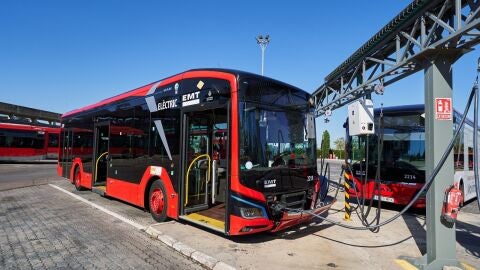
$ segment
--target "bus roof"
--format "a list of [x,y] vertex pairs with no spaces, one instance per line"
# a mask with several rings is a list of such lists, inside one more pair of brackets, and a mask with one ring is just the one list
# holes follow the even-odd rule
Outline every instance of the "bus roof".
[[424,112],[424,104],[413,104],[409,105],[406,105],[394,106],[379,108],[375,108],[374,113],[377,114],[375,115],[380,114],[380,110],[383,110],[384,113],[396,113],[419,112]]
[[0,128],[4,129],[19,130],[27,130],[40,131],[44,131],[48,128],[46,127],[38,126],[30,124],[18,123],[12,123],[0,122]]
[[21,125],[28,126],[32,126],[46,128],[60,128],[60,125],[48,124],[35,121],[29,121],[25,119],[0,119],[0,124],[13,124],[13,126],[17,125],[17,126]]
[[116,102],[123,100],[130,97],[141,97],[145,96],[152,87],[157,84],[160,83],[157,87],[171,83],[180,80],[185,77],[188,77],[189,74],[200,72],[217,72],[225,73],[233,75],[238,79],[245,77],[253,78],[252,77],[271,82],[284,85],[290,88],[296,89],[300,91],[305,91],[291,85],[271,78],[243,71],[231,69],[207,68],[203,68],[201,69],[193,69],[168,77],[148,84],[126,92],[120,94],[100,101],[96,103],[67,112],[61,116],[62,118],[70,116],[86,111],[110,104]]
[[[393,114],[414,113],[424,113],[425,109],[425,105],[423,104],[408,104],[410,105],[390,106],[391,107],[375,108],[374,110],[374,114],[379,116],[381,108],[383,111],[383,113],[388,114]],[[454,116],[460,118],[461,118],[463,114],[457,110],[455,108],[454,111]],[[473,127],[473,120],[472,122],[469,118],[465,118],[465,123]]]

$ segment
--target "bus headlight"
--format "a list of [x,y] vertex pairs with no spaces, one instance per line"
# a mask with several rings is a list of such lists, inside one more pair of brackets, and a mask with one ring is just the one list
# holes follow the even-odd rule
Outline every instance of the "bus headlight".
[[239,196],[231,195],[232,201],[231,199],[232,205],[232,214],[247,219],[264,218],[268,218],[268,216],[264,206],[261,205],[250,201],[240,197]]
[[240,212],[242,217],[248,219],[259,218],[263,217],[263,213],[261,209],[254,207],[248,208],[240,207]]

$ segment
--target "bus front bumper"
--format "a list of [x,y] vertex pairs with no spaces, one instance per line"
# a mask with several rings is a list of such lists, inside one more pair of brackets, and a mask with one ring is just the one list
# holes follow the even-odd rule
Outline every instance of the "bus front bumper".
[[314,217],[322,214],[329,210],[335,201],[335,199],[327,204],[323,205],[323,206],[308,210],[303,211],[305,212],[290,211],[284,212],[282,216],[278,222],[277,222],[275,227],[270,232],[277,232],[302,223],[308,222],[314,218]]

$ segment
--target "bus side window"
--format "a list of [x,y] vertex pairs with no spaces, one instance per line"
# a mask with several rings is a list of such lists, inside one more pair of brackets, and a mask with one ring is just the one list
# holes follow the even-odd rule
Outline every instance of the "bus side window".
[[464,148],[464,136],[463,132],[462,132],[460,137],[457,138],[454,147],[454,169],[457,170],[463,170],[464,168],[464,152],[463,154]]
[[6,145],[6,137],[2,135],[0,135],[0,147],[5,147]]
[[469,170],[473,170],[473,147],[468,147],[468,168]]

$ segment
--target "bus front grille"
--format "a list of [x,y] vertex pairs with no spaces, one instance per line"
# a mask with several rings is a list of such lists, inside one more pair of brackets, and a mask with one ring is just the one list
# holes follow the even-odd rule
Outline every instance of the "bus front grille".
[[307,192],[304,191],[300,192],[285,194],[281,195],[280,200],[283,203],[289,208],[303,209],[306,201],[306,193]]

